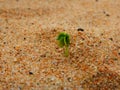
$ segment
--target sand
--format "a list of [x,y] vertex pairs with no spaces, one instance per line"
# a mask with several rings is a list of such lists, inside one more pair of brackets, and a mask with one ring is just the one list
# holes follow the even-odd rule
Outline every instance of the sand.
[[[120,0],[0,0],[0,90],[120,90]],[[60,32],[67,32],[70,36],[69,56],[67,57],[64,56],[64,48],[60,48],[56,39]]]

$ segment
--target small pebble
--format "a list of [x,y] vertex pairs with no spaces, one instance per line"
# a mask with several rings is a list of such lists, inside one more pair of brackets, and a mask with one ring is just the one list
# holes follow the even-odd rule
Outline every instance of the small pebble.
[[70,83],[72,81],[71,77],[68,77],[67,79]]
[[26,40],[26,38],[23,39]]
[[40,83],[37,83],[38,86]]
[[80,28],[78,28],[77,31],[84,31],[84,29]]
[[112,41],[113,41],[113,38],[108,38]]
[[115,61],[119,59],[116,58],[113,58]]
[[104,11],[103,13],[107,16],[111,16],[109,14]]
[[103,36],[103,33],[101,33],[101,36]]
[[6,42],[2,42],[5,44],[6,44]]
[[30,75],[33,75],[33,72],[29,72]]
[[106,16],[111,16],[108,14],[106,14]]
[[30,23],[33,25],[34,25],[34,23]]

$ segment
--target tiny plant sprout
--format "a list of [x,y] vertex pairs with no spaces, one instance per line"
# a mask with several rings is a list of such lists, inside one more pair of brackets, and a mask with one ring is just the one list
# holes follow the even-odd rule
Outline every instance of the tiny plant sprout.
[[58,42],[59,42],[59,46],[63,48],[64,46],[65,49],[65,53],[64,51],[66,58],[69,54],[69,50],[68,50],[70,43],[70,35],[66,33],[63,32],[59,34],[57,38]]

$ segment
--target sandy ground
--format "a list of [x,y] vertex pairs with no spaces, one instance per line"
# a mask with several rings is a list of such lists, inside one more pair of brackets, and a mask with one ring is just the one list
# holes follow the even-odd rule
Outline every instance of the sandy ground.
[[[120,0],[0,0],[0,90],[120,90]],[[69,56],[67,57],[64,56],[64,49],[58,46],[56,38],[60,32],[65,32],[70,34],[70,39]]]

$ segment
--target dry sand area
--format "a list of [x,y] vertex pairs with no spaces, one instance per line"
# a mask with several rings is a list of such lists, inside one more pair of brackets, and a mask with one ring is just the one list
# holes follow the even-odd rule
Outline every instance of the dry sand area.
[[[120,90],[120,0],[0,0],[0,90]],[[64,48],[60,48],[56,39],[60,32],[67,32],[70,36],[69,56],[67,57],[64,56]]]

